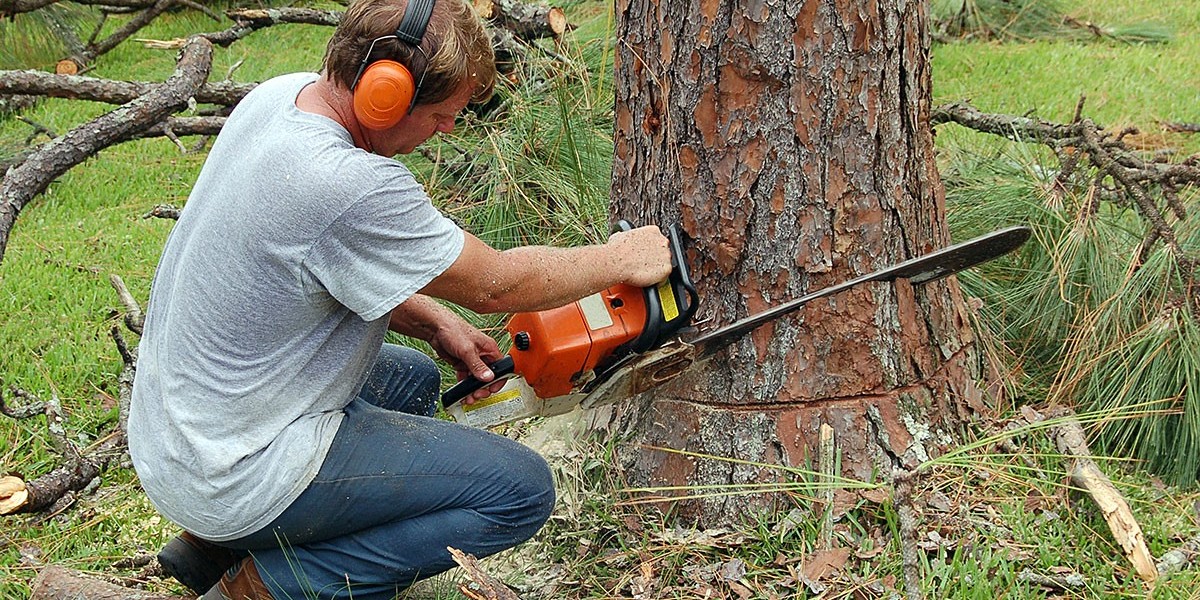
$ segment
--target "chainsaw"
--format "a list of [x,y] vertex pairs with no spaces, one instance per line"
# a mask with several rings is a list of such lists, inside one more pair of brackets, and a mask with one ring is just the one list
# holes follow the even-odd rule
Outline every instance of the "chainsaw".
[[[510,353],[490,366],[497,380],[508,379],[500,390],[471,404],[458,402],[489,383],[468,376],[441,395],[446,412],[459,423],[485,428],[532,416],[555,416],[580,408],[587,409],[627,399],[669,382],[758,327],[797,310],[811,302],[868,282],[887,282],[905,278],[913,285],[930,282],[991,260],[1017,249],[1029,238],[1031,230],[1023,225],[1006,228],[822,289],[706,333],[690,325],[698,307],[698,297],[683,254],[682,236],[677,225],[668,229],[673,268],[669,278],[655,286],[641,288],[620,284],[557,309],[514,314],[504,327],[513,341]],[[626,230],[632,227],[623,220],[617,227]]]

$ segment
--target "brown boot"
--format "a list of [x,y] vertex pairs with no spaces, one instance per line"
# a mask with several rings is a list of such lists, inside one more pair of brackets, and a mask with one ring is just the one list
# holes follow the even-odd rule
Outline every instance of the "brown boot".
[[220,581],[197,600],[273,600],[271,593],[262,580],[258,572],[252,557],[246,557],[237,565],[229,570],[221,577]]
[[185,531],[165,545],[156,557],[164,572],[183,584],[197,594],[203,594],[218,582],[224,573],[239,562],[244,557],[245,553],[218,546]]

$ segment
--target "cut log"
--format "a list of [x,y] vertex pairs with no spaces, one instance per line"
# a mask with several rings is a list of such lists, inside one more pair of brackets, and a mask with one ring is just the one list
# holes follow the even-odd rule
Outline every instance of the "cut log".
[[1141,579],[1152,583],[1159,575],[1154,559],[1146,545],[1143,533],[1127,503],[1108,477],[1103,473],[1092,459],[1085,435],[1079,423],[1073,419],[1067,419],[1057,427],[1057,445],[1060,451],[1074,459],[1069,473],[1072,484],[1088,492],[1100,509],[1115,539]]
[[475,0],[474,5],[477,12],[491,23],[511,31],[519,38],[526,41],[548,38],[558,39],[571,28],[564,12],[561,8],[538,4],[528,4],[513,0]]
[[43,568],[33,582],[29,600],[183,600],[190,597],[168,595],[119,586],[81,572],[58,566],[51,565]]

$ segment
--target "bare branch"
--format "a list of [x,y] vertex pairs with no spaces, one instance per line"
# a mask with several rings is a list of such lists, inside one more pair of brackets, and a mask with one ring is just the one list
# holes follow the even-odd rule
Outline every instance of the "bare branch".
[[168,80],[145,95],[123,105],[109,113],[82,125],[62,136],[48,143],[17,166],[10,168],[0,183],[0,261],[7,245],[9,233],[21,209],[33,198],[42,192],[55,178],[102,149],[151,127],[173,113],[184,108],[208,76],[211,67],[212,46],[201,38],[195,36],[184,50],[175,72]]
[[[1200,157],[1192,157],[1180,163],[1167,163],[1157,157],[1149,158],[1127,144],[1128,137],[1138,132],[1130,127],[1114,134],[1099,128],[1092,120],[1082,117],[1082,98],[1074,122],[1067,124],[1054,123],[1029,117],[983,113],[966,103],[953,103],[935,108],[931,116],[932,125],[954,122],[977,131],[1001,136],[1014,141],[1042,143],[1052,149],[1059,158],[1062,167],[1054,183],[1057,188],[1064,189],[1074,177],[1084,178],[1096,191],[1095,202],[1106,201],[1132,204],[1148,225],[1148,231],[1140,246],[1140,256],[1144,259],[1158,242],[1170,249],[1181,272],[1188,281],[1194,281],[1200,258],[1190,255],[1180,244],[1167,214],[1179,220],[1186,219],[1187,213],[1178,195],[1184,188],[1200,186]],[[1080,167],[1091,166],[1094,177]],[[1093,212],[1096,207],[1093,203],[1084,209]]]
[[[0,70],[0,94],[16,94],[87,100],[112,104],[128,103],[162,85],[158,83],[114,80],[75,75],[60,75],[34,70],[24,70],[8,71]],[[194,96],[199,103],[235,106],[257,84],[251,83],[242,84],[226,81],[211,83],[205,83],[198,88]]]

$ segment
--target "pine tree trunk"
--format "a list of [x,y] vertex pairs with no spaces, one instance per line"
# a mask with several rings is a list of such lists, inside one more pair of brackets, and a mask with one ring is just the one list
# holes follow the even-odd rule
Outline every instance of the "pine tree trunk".
[[[927,3],[906,0],[682,3],[659,0],[619,0],[613,213],[639,223],[681,223],[691,241],[688,260],[700,291],[702,327],[710,329],[799,296],[949,244],[942,187],[936,171],[929,116],[931,97]],[[780,479],[778,470],[672,454],[646,448],[658,446],[749,461],[817,468],[815,449],[822,422],[834,428],[844,475],[867,480],[896,466],[914,466],[948,441],[963,403],[977,403],[978,358],[958,285],[952,278],[915,288],[905,282],[868,284],[811,305],[797,314],[761,328],[685,378],[617,409],[608,425],[631,437],[622,446],[630,486],[737,484]],[[715,524],[778,505],[777,494],[743,494],[682,503],[677,509],[686,520]]]

